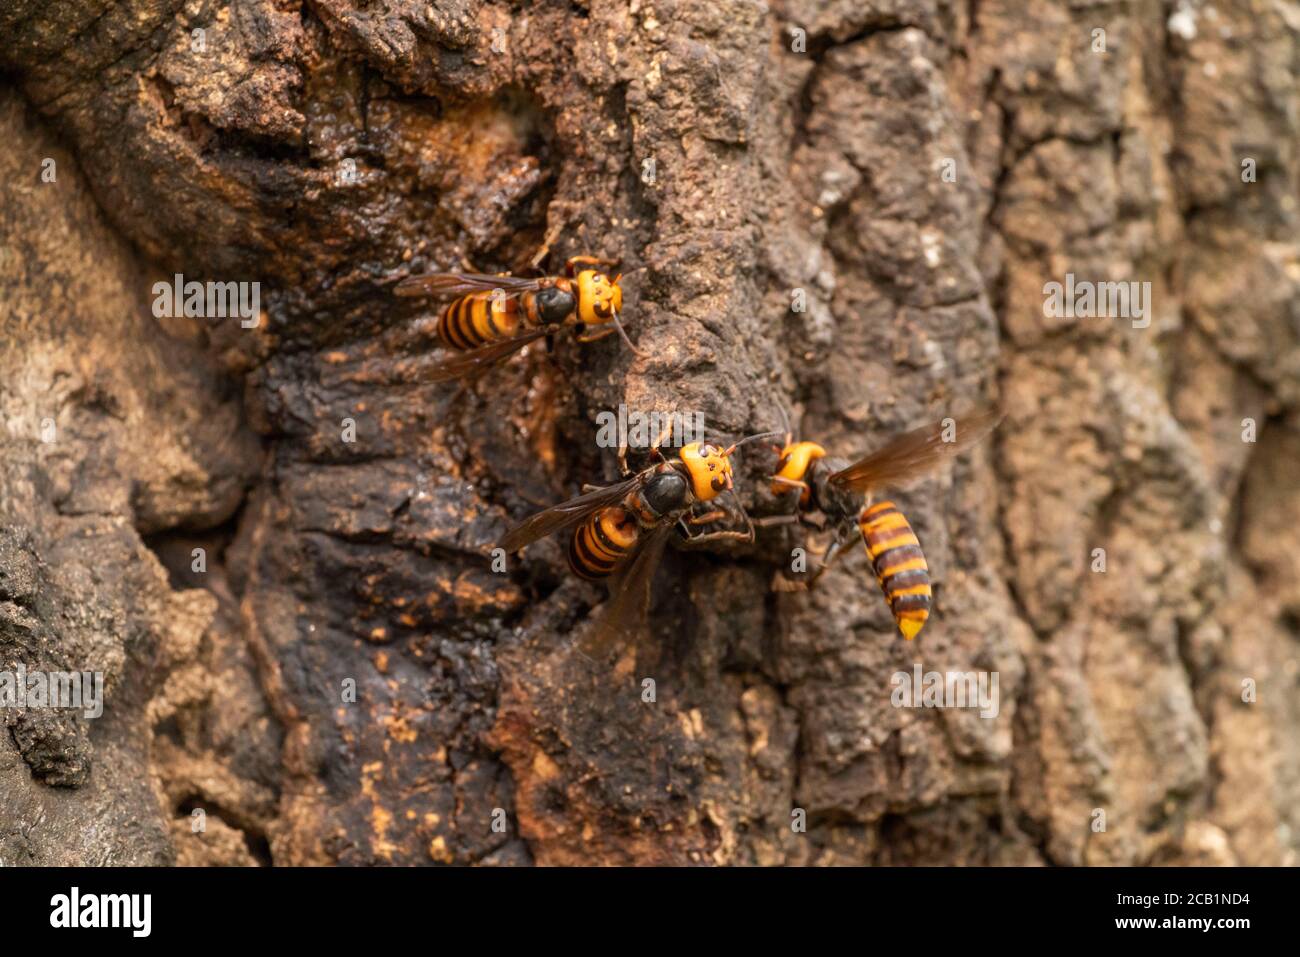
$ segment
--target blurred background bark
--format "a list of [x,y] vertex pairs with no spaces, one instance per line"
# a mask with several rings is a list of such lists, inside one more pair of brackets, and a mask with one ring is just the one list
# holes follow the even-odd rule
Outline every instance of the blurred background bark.
[[[469,863],[977,864],[1293,863],[1300,843],[1300,483],[1299,6],[1290,0],[821,2],[280,0],[6,0],[0,7],[0,218],[0,654],[6,667],[104,670],[110,687],[102,719],[9,710],[0,751],[0,861],[14,863],[348,864]],[[534,547],[498,575],[489,552],[510,522],[616,472],[592,438],[600,410],[697,411],[728,435],[774,428],[789,407],[805,436],[852,456],[904,429],[994,397],[1010,414],[992,442],[902,497],[936,573],[936,613],[916,644],[900,641],[858,548],[811,595],[769,592],[799,537],[769,533],[743,554],[669,553],[657,587],[650,664],[593,668],[571,642],[604,593],[569,578],[559,542]],[[538,350],[464,392],[420,382],[409,359],[433,346],[401,335],[420,309],[391,296],[391,283],[414,270],[523,270],[549,237],[549,272],[575,253],[621,258],[636,358],[614,340]],[[1044,318],[1043,286],[1068,274],[1152,284],[1151,324]],[[893,709],[889,676],[918,662],[927,670],[996,670],[1000,714]],[[260,281],[261,323],[153,318],[153,282]],[[741,483],[755,512],[772,511],[760,448],[744,456]]]

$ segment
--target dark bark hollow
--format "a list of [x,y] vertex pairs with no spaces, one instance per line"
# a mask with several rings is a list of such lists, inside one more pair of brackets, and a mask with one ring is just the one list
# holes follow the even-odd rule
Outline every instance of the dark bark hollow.
[[[1300,374],[1297,23],[1280,5],[1163,3],[727,2],[208,2],[79,0],[0,9],[3,228],[0,357],[0,664],[106,673],[104,717],[9,709],[0,754],[0,860],[7,863],[1287,863],[1300,845],[1300,706],[1294,693],[1300,598]],[[810,595],[769,590],[805,532],[765,530],[754,548],[669,553],[657,581],[651,634],[613,666],[593,666],[573,645],[604,592],[567,574],[560,540],[536,546],[494,571],[491,548],[511,522],[615,474],[614,454],[592,441],[603,409],[697,413],[722,436],[774,429],[791,408],[803,435],[851,458],[905,429],[997,397],[1009,413],[993,441],[896,499],[923,540],[935,585],[935,614],[916,643],[900,641],[859,544]],[[576,253],[621,259],[629,330],[648,356],[562,337],[460,392],[419,376],[434,343],[408,326],[429,309],[391,295],[401,275],[436,269],[522,270],[547,241],[550,272]],[[891,676],[914,667],[998,674],[999,713],[893,707]],[[154,282],[260,282],[260,322],[154,317]],[[1078,279],[1150,282],[1147,322],[1045,316],[1045,285]],[[768,451],[742,453],[737,483],[755,512],[772,511]]]

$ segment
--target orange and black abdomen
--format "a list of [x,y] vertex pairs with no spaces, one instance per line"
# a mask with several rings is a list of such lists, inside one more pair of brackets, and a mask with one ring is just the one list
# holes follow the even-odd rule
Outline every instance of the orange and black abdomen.
[[599,580],[609,576],[635,544],[640,532],[640,525],[632,514],[620,506],[610,506],[594,514],[575,530],[568,551],[568,561],[573,573],[587,580]]
[[506,297],[492,291],[468,293],[448,303],[440,312],[437,324],[437,333],[442,342],[450,348],[465,351],[505,338],[512,337],[520,331],[521,319],[529,310],[525,298],[531,301],[532,293]]
[[909,641],[921,630],[928,618],[932,602],[931,584],[927,564],[914,531],[894,503],[886,501],[862,509],[858,517],[858,524],[876,575],[900,631]]

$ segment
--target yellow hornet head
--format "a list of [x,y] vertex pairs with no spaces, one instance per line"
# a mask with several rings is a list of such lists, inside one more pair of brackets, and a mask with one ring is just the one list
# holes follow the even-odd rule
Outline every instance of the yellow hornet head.
[[622,292],[619,283],[621,275],[611,280],[603,273],[595,270],[583,270],[578,273],[576,280],[578,296],[578,317],[584,323],[590,325],[598,325],[610,322],[615,314],[622,310]]
[[773,495],[782,495],[799,488],[801,504],[807,504],[812,491],[806,481],[806,476],[813,461],[825,456],[825,450],[820,445],[810,442],[789,442],[781,449],[777,470],[773,476],[772,491]]
[[708,501],[732,487],[732,465],[729,457],[730,451],[713,444],[696,442],[686,445],[679,452],[680,459],[686,466],[694,495],[698,500]]

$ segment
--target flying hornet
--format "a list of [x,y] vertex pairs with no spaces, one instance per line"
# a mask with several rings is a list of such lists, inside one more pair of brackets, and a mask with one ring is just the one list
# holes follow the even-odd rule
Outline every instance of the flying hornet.
[[807,584],[811,588],[852,539],[855,528],[861,536],[876,577],[901,634],[908,640],[915,638],[928,619],[932,605],[932,591],[928,565],[915,532],[897,505],[889,500],[874,501],[877,493],[889,487],[901,487],[921,478],[983,439],[1002,420],[1002,414],[988,408],[957,420],[946,420],[899,435],[876,451],[854,462],[828,456],[821,444],[795,440],[788,429],[772,479],[772,493],[792,502],[794,514],[758,522],[763,525],[793,521],[822,527],[829,523],[836,535]]

